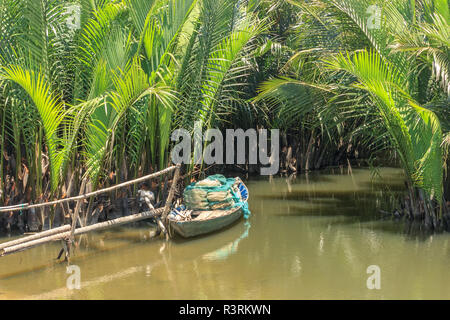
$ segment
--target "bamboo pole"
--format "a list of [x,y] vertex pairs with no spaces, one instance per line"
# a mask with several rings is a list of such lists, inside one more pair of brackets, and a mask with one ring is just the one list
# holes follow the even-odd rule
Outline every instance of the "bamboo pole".
[[[74,213],[72,217],[72,224],[71,229],[70,242],[72,242],[74,238],[74,232],[76,228],[77,221],[79,216],[79,212],[81,208],[82,202],[83,200],[81,199],[77,201]],[[87,178],[83,179],[80,190],[80,194],[84,193],[86,189],[86,188]],[[81,220],[80,222],[80,226],[82,226],[81,224]]]
[[162,220],[167,226],[167,216],[170,210],[170,207],[172,203],[176,187],[180,172],[181,165],[177,163],[173,179],[169,193],[168,197],[165,204],[164,211],[162,215]]
[[[80,211],[83,200],[81,199],[76,202],[76,205],[75,210],[72,216],[72,223],[69,237],[63,240],[62,239],[63,245],[63,250],[65,254],[65,260],[69,262],[71,248],[74,243],[75,236],[74,234],[78,220],[80,220],[80,227],[84,226],[81,223],[81,219],[79,219],[79,211]],[[80,190],[80,195],[82,195],[85,191],[86,190],[87,178],[84,178],[81,185]],[[62,250],[58,257],[59,260],[60,255],[61,257]]]
[[[90,232],[103,230],[117,226],[158,216],[164,212],[165,208],[160,208],[153,210],[140,213],[103,222],[88,226],[75,229],[74,235],[78,235],[83,234]],[[40,245],[50,242],[68,238],[71,234],[70,226],[68,225],[69,229],[68,231],[62,232],[38,239],[24,243],[13,245],[0,249],[0,256],[2,256],[31,248]],[[6,245],[7,243],[3,243]]]
[[24,203],[22,204],[18,204],[9,206],[1,207],[2,211],[3,209],[5,210],[17,209],[16,208],[22,209],[30,203]]
[[63,232],[69,231],[71,227],[68,223],[67,225],[41,232],[28,236],[24,237],[11,241],[5,242],[0,244],[0,250],[4,248],[9,247],[23,243],[38,239],[56,234]]
[[170,189],[164,208],[161,219],[157,218],[157,221],[165,236],[167,242],[170,238],[170,233],[168,232],[169,228],[169,224],[167,218],[173,199],[178,179],[179,179],[181,164],[176,164],[176,168]]
[[99,190],[85,194],[69,198],[61,199],[49,202],[29,205],[27,204],[20,204],[12,206],[6,207],[0,207],[0,212],[7,212],[23,210],[34,208],[44,207],[67,202],[81,200],[101,194],[109,192],[119,188],[127,186],[163,175],[168,173],[176,169],[176,166],[172,166],[155,173],[126,182],[110,187]]

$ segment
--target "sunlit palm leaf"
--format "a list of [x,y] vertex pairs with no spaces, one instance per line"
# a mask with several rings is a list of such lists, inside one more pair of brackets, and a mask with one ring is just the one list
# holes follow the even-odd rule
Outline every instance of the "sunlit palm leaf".
[[13,81],[22,87],[28,94],[32,100],[40,116],[44,129],[50,160],[51,179],[52,183],[52,189],[56,191],[60,177],[60,171],[61,163],[58,156],[58,152],[61,146],[61,141],[58,135],[58,130],[64,118],[64,106],[60,100],[51,93],[49,84],[45,80],[43,75],[32,71],[26,70],[18,66],[3,67],[1,78]]
[[370,93],[384,120],[387,129],[396,146],[406,172],[413,184],[424,189],[428,195],[441,202],[443,189],[442,184],[442,158],[440,146],[442,139],[442,134],[439,121],[433,112],[418,106],[408,94],[403,91],[405,80],[392,65],[387,65],[379,55],[374,52],[363,51],[350,56],[341,55],[330,62],[330,67],[346,71],[357,77],[358,82],[354,85]]

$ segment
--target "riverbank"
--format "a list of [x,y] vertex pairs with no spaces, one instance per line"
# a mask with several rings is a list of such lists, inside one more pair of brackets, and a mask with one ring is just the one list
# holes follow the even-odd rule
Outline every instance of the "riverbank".
[[[53,209],[44,208],[43,210],[37,209],[0,213],[0,236],[18,236],[28,232],[35,232],[50,229],[50,219],[53,217],[52,226],[56,227],[71,223],[71,216],[75,208],[76,203],[72,202],[62,206],[57,206]],[[450,231],[450,214],[449,203],[443,204],[443,214],[437,228],[431,228],[421,216],[414,217],[409,202],[409,196],[406,192],[399,194],[398,191],[405,191],[404,177],[403,182],[394,188],[390,187],[386,192],[391,193],[389,206],[379,208],[380,215],[387,219],[402,220],[405,224],[405,230],[409,230],[410,234],[431,234],[435,232]],[[98,196],[90,203],[85,199],[81,209],[82,215],[89,209],[91,213],[86,221],[88,225],[98,222],[107,221],[137,213],[141,210],[137,197],[138,184],[136,186],[105,195]],[[224,173],[229,176],[239,176],[245,179],[265,179],[266,177],[258,175],[262,165],[223,165],[202,166],[194,170],[192,174],[184,173],[178,184],[176,196],[181,197],[182,191],[188,182],[203,178],[208,175]],[[308,179],[308,177],[329,173],[333,174],[353,176],[353,170],[368,170],[374,180],[379,174],[379,169],[368,169],[363,166],[367,163],[362,160],[358,161],[354,160],[352,164],[348,161],[347,165],[332,166],[320,170],[306,171],[297,171],[287,165],[280,165],[280,172],[269,179],[277,179],[282,178],[291,181],[297,179]],[[153,180],[150,188],[157,196],[155,208],[162,206],[168,194],[168,186],[171,180],[161,180],[161,185]],[[418,203],[418,209],[423,211],[423,203]],[[392,169],[401,172],[401,169]]]

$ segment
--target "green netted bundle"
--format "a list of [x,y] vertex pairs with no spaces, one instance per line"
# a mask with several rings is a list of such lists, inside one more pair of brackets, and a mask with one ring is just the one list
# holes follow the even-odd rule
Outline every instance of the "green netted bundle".
[[241,201],[239,194],[238,184],[235,178],[226,178],[220,174],[207,177],[207,178],[196,183],[193,183],[185,188],[183,195],[185,205],[188,210],[210,210],[227,209],[233,207]]

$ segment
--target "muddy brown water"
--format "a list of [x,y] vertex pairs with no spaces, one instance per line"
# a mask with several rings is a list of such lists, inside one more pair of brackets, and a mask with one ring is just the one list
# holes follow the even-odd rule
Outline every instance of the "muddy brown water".
[[[190,240],[176,240],[168,242],[148,239],[150,229],[144,225],[119,228],[83,237],[72,263],[80,268],[81,289],[67,288],[68,275],[65,263],[54,262],[61,245],[56,243],[34,248],[20,253],[0,258],[0,299],[395,299],[450,299],[450,234],[420,236],[409,233],[404,223],[381,217],[379,210],[393,209],[392,195],[403,193],[403,177],[399,169],[383,168],[376,174],[372,171],[363,169],[355,170],[350,175],[345,169],[299,176],[295,179],[283,178],[254,178],[247,181],[250,193],[250,207],[252,214],[248,221],[242,221],[219,233]],[[367,288],[367,267],[377,265],[380,271],[380,290]]]

